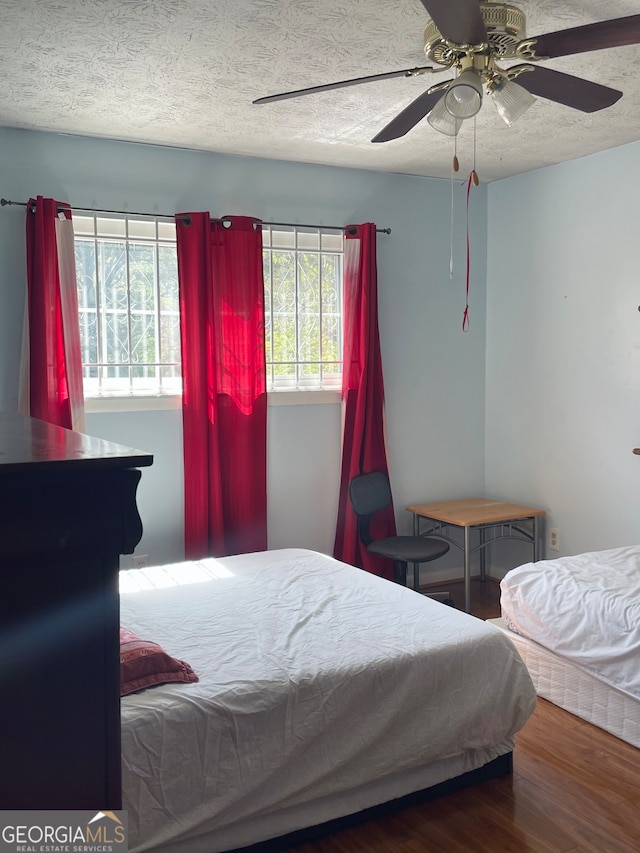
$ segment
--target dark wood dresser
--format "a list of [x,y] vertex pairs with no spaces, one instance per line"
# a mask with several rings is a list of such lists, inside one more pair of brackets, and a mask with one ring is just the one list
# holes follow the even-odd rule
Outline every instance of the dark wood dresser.
[[0,809],[119,809],[121,805],[119,662],[119,554],[132,552],[143,534],[136,504],[136,490],[141,474],[137,468],[152,465],[152,455],[20,416],[0,414]]

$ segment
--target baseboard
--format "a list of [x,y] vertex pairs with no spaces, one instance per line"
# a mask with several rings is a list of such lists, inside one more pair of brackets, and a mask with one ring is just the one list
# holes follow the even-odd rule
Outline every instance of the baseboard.
[[[450,578],[439,580],[427,583],[420,583],[420,590],[434,590],[456,584],[464,584],[464,576],[454,576]],[[501,579],[487,574],[485,577],[485,582],[490,582],[500,585]],[[482,582],[479,574],[471,575],[471,582]],[[413,580],[409,577],[409,581]]]
[[[448,568],[436,569],[432,564],[426,563],[421,567],[420,578],[420,586],[426,584],[431,585],[462,582],[464,578],[464,569],[462,565],[454,566]],[[495,566],[486,565],[486,579],[491,578],[499,582],[507,571]],[[472,572],[471,576],[473,580],[479,579],[479,567],[477,563],[472,564]],[[409,585],[412,585],[413,573],[413,565],[409,563],[407,571],[407,577]]]

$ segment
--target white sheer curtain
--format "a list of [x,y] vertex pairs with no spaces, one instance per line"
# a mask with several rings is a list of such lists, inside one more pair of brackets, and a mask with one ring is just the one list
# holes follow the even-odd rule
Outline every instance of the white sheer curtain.
[[28,286],[24,320],[19,409],[25,414],[78,431],[84,431],[85,426],[81,352],[76,279],[73,228],[70,208],[53,200],[39,196],[28,202],[26,232]]

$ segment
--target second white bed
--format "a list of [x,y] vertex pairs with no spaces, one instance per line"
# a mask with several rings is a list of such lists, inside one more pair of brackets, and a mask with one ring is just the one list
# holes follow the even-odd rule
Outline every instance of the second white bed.
[[640,746],[640,546],[629,546],[525,564],[509,571],[501,583],[502,620],[490,620],[514,642],[527,666],[539,695],[636,746]]

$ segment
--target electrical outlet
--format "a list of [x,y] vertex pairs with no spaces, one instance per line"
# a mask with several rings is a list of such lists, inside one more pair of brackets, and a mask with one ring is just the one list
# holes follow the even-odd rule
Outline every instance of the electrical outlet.
[[147,554],[133,555],[133,568],[139,569],[144,568],[149,566],[149,558]]
[[559,534],[559,530],[556,528],[551,528],[549,532],[549,547],[551,550],[558,551],[560,550]]

